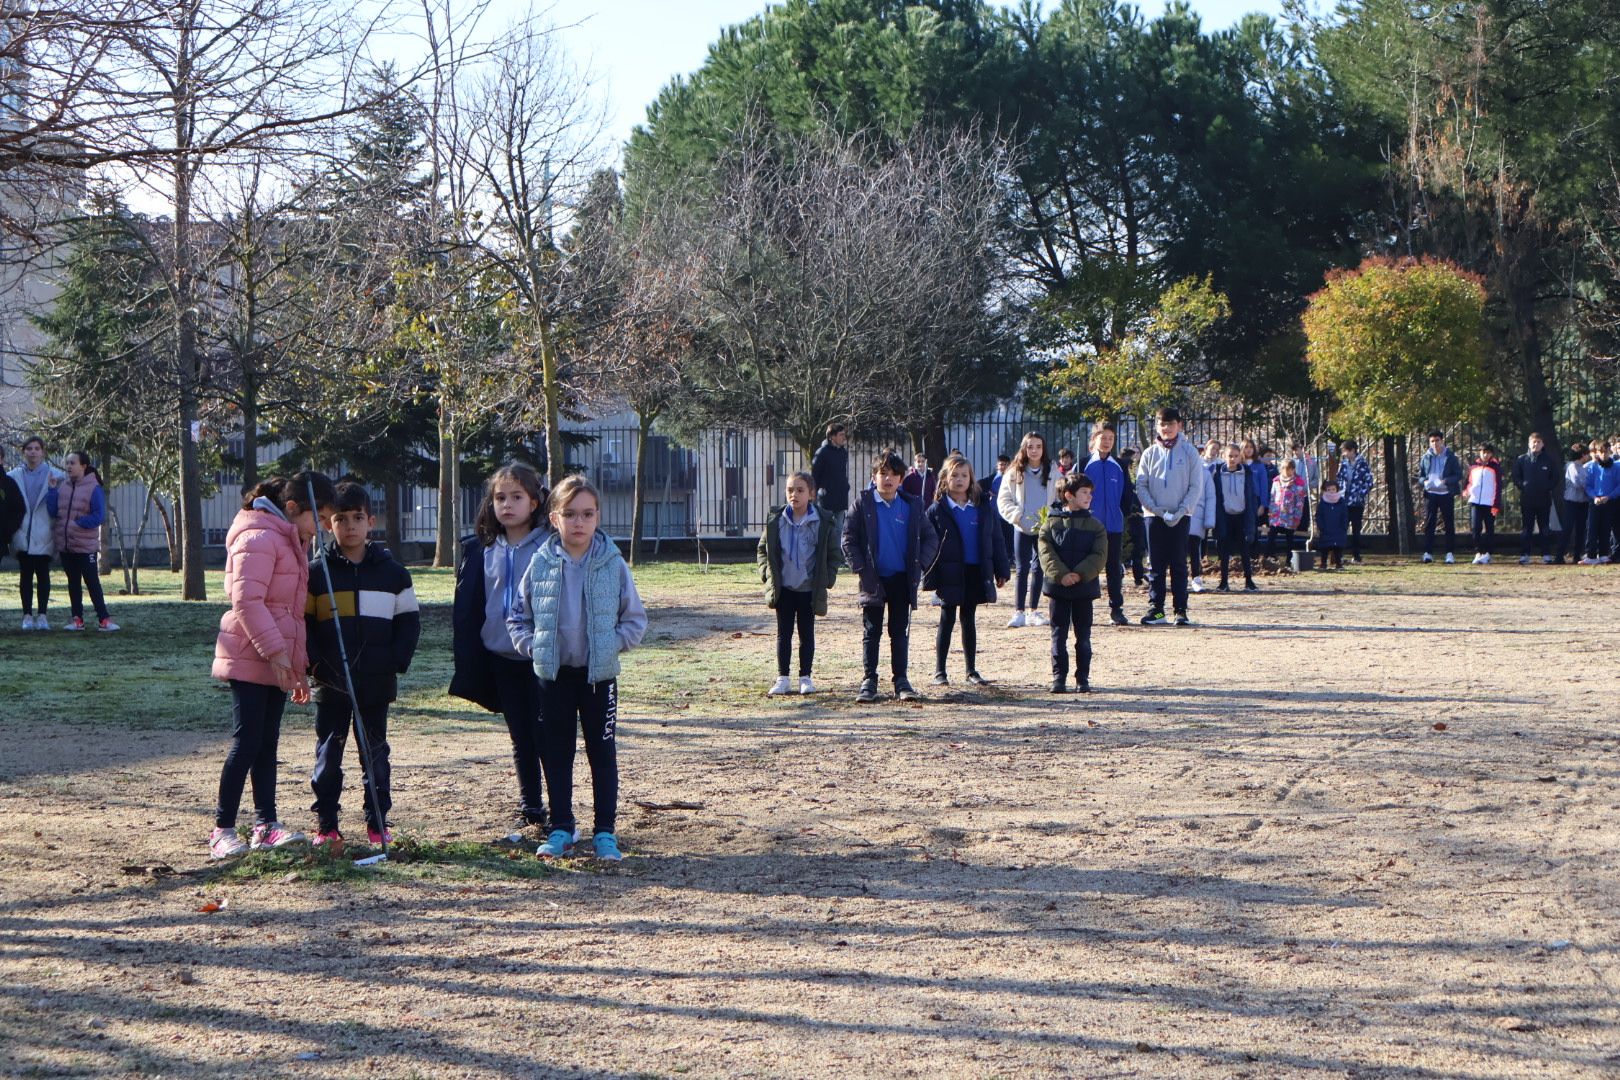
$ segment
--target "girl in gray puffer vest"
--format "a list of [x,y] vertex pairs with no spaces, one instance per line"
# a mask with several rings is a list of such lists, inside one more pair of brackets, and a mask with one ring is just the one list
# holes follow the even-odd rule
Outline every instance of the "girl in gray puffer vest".
[[648,619],[627,566],[615,545],[599,529],[601,500],[594,486],[577,474],[561,481],[550,495],[550,520],[555,531],[536,552],[507,621],[514,649],[532,659],[541,695],[540,760],[549,792],[551,831],[536,853],[545,858],[563,857],[573,849],[575,829],[571,790],[576,728],[582,728],[592,776],[594,821],[593,846],[598,859],[622,859],[615,832],[618,779],[616,752],[617,677],[620,670],[619,653],[640,644]]

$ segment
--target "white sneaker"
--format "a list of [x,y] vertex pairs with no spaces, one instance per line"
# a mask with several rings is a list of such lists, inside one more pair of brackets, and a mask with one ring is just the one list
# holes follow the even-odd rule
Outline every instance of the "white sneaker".
[[1204,583],[1202,577],[1193,577],[1190,582],[1190,591],[1197,593],[1203,593],[1205,589]]
[[1599,564],[1599,562],[1596,558],[1590,557],[1585,557],[1580,560],[1579,565],[1586,566],[1594,566]]
[[1541,562],[1545,565],[1549,565],[1553,564],[1554,560],[1553,556],[1549,555],[1543,555],[1541,558]]
[[34,627],[35,631],[49,631],[51,628],[47,617],[43,612],[36,617]]
[[798,678],[798,692],[802,695],[808,695],[816,692],[812,679],[808,676]]
[[792,692],[791,681],[788,676],[782,676],[777,678],[775,682],[767,692],[768,696],[786,695]]
[[1477,565],[1483,564],[1488,561],[1488,557],[1485,554],[1481,553],[1475,556],[1472,561],[1472,564]]
[[109,617],[99,620],[98,630],[101,632],[117,632],[121,630],[121,627]]
[[943,606],[943,599],[936,593],[931,596],[930,603],[931,606]]
[[1040,627],[1050,625],[1048,617],[1043,613],[1039,611],[1035,611],[1029,615],[1027,625]]
[[1450,565],[1455,563],[1455,559],[1453,553],[1447,553],[1444,558],[1444,563]]
[[1530,557],[1527,555],[1521,555],[1518,560],[1519,565],[1528,565],[1530,562]]
[[1019,628],[1026,626],[1026,616],[1024,611],[1018,610],[1013,615],[1007,623],[1007,628]]
[[22,619],[20,628],[24,631],[33,631],[36,620],[32,614],[25,614]]
[[1431,553],[1425,552],[1422,557],[1421,561],[1426,564],[1434,561],[1433,557]]

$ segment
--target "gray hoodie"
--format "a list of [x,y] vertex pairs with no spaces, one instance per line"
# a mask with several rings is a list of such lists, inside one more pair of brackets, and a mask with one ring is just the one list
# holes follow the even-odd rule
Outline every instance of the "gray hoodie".
[[534,529],[517,545],[509,544],[503,534],[484,549],[485,616],[480,635],[483,646],[497,655],[510,659],[525,659],[524,655],[514,647],[507,625],[507,618],[516,605],[519,589],[527,577],[531,560],[549,533],[544,527]]
[[1167,512],[1172,515],[1168,523],[1174,525],[1190,515],[1198,508],[1204,490],[1202,462],[1197,452],[1183,433],[1169,449],[1156,440],[1143,450],[1138,463],[1136,478],[1137,493],[1146,515],[1163,519]]

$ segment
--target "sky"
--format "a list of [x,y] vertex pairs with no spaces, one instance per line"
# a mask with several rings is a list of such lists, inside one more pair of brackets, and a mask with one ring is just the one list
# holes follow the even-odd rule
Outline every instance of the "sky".
[[[742,22],[763,10],[768,0],[552,0],[548,5],[542,1],[536,7],[561,29],[571,60],[589,70],[597,80],[607,108],[606,140],[614,159],[661,89],[675,76],[689,74],[702,66],[709,45],[723,27]],[[1191,7],[1200,15],[1206,30],[1226,29],[1251,11],[1280,17],[1283,0],[1192,0]],[[522,0],[496,0],[490,15],[499,18],[501,9],[522,10]],[[1142,0],[1139,7],[1151,18],[1164,9],[1159,0]]]

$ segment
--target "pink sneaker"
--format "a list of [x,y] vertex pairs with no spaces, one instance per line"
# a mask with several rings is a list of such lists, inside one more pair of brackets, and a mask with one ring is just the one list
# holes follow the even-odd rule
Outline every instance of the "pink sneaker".
[[248,845],[241,839],[236,830],[216,827],[212,832],[209,843],[210,859],[221,860],[244,855],[249,849]]
[[278,849],[291,845],[305,843],[307,839],[304,834],[288,830],[279,822],[256,825],[253,829],[250,844],[252,850],[271,850]]
[[368,826],[367,831],[367,836],[369,844],[373,846],[379,846],[393,843],[393,838],[390,830],[386,828],[381,832]]
[[314,848],[327,851],[335,855],[342,852],[344,845],[344,840],[340,833],[337,829],[318,831],[312,842]]

